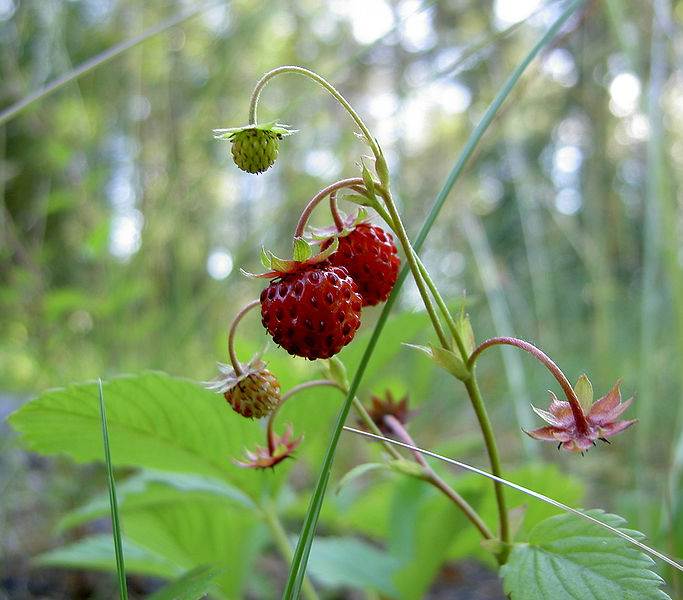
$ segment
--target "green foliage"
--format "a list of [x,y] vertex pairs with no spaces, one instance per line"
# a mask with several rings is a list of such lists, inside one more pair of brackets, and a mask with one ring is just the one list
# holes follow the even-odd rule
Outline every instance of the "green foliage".
[[212,582],[221,571],[212,566],[202,566],[194,569],[185,574],[170,584],[150,596],[147,600],[198,600],[206,595],[211,588]]
[[374,590],[395,598],[396,590],[392,581],[392,576],[402,566],[398,559],[367,543],[354,538],[344,537],[335,538],[323,537],[317,537],[313,544],[309,564],[309,571],[314,580],[319,581],[330,587],[347,586],[357,588]]
[[[76,568],[84,568],[115,572],[116,568],[115,560],[112,550],[112,540],[110,535],[104,534],[85,538],[79,541],[57,549],[46,552],[35,558],[34,563],[40,566],[54,566]],[[177,565],[170,559],[124,537],[123,542],[123,548],[129,572],[144,574],[165,578],[173,578],[182,574],[182,568]]]
[[423,597],[439,568],[447,558],[450,547],[463,526],[461,513],[440,495],[420,481],[413,479],[405,479],[397,487],[391,513],[389,545],[391,552],[401,560],[401,568],[394,578],[401,600],[418,600]]
[[[530,532],[528,543],[515,545],[508,563],[501,569],[506,591],[513,600],[574,600],[578,598],[639,600],[652,599],[664,600],[670,597],[659,588],[664,582],[651,569],[653,562],[649,557],[634,548],[624,540],[596,526],[571,515],[565,515],[552,517],[540,523]],[[592,509],[586,513],[641,540],[644,536],[640,533],[624,528],[625,520],[619,516]]]
[[[253,446],[262,437],[254,424],[233,414],[219,395],[209,392],[196,383],[159,373],[147,373],[142,375],[118,377],[104,384],[108,408],[108,417],[112,458],[115,466],[135,466],[180,473],[189,473],[231,482],[249,493],[255,493],[260,487],[261,479],[232,465],[230,459],[241,455],[244,448]],[[66,454],[78,462],[90,462],[101,458],[100,426],[96,384],[85,383],[45,392],[10,416],[9,420],[29,449],[47,455]]]

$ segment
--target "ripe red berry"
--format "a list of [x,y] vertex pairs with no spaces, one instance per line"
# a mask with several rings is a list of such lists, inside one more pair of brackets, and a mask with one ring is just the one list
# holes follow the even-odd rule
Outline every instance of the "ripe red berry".
[[352,340],[360,324],[362,298],[354,281],[348,274],[346,269],[322,263],[291,273],[286,273],[272,280],[260,295],[262,322],[276,343],[293,355],[305,357],[311,360],[333,356]]
[[[400,261],[396,247],[393,241],[393,236],[379,227],[368,223],[359,223],[348,235],[339,238],[339,246],[336,252],[330,256],[329,261],[332,265],[344,267],[357,284],[363,299],[363,306],[372,306],[385,301],[391,292],[398,276]],[[332,242],[324,241],[323,250]]]

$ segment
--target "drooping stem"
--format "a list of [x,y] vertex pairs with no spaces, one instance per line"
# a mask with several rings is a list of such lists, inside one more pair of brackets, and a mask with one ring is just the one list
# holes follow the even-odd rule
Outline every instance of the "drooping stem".
[[496,345],[510,345],[526,351],[532,355],[548,369],[558,382],[562,389],[569,403],[576,423],[577,429],[581,434],[588,434],[589,428],[587,420],[577,396],[569,381],[557,364],[548,356],[542,351],[531,343],[512,337],[507,337],[504,336],[491,338],[481,343],[472,353],[468,360],[468,367],[473,367],[477,359],[486,349]]
[[[271,534],[274,543],[282,557],[291,565],[294,556],[294,552],[291,546],[285,529],[280,520],[274,507],[265,503],[260,506],[262,514]],[[320,600],[310,580],[306,577],[303,582],[302,587],[303,594],[306,600]]]
[[338,232],[342,232],[344,228],[344,223],[339,212],[337,202],[337,192],[335,191],[329,195],[330,211],[334,222]]
[[258,101],[262,90],[271,79],[281,74],[290,73],[302,75],[321,85],[326,91],[330,93],[349,114],[363,134],[376,157],[380,155],[379,148],[367,127],[348,101],[344,97],[335,87],[321,76],[314,72],[299,66],[281,66],[270,71],[263,76],[257,83],[251,96],[249,112],[249,120],[250,124],[256,123]]
[[337,382],[330,380],[312,380],[295,386],[282,395],[280,402],[270,414],[267,425],[267,440],[269,453],[272,455],[275,449],[275,438],[273,424],[278,413],[287,400],[301,391],[315,387],[326,386],[335,387],[344,393],[344,391]]
[[[424,472],[425,480],[438,489],[459,507],[468,519],[480,532],[485,539],[494,539],[493,535],[479,515],[471,506],[468,502],[447,484],[431,467],[424,458],[420,452],[412,451],[413,455],[417,463],[423,468]],[[398,419],[391,415],[384,416],[384,422],[401,441],[412,446],[416,445],[411,436],[403,426]]]
[[358,186],[363,184],[363,178],[350,178],[341,180],[329,185],[317,193],[307,204],[303,210],[295,230],[294,237],[298,238],[302,237],[307,223],[310,216],[317,204],[331,194],[346,187]]
[[237,327],[242,318],[252,309],[261,303],[259,300],[254,300],[243,307],[234,318],[229,330],[228,339],[228,354],[236,376],[242,375],[243,372],[234,348],[234,340]]

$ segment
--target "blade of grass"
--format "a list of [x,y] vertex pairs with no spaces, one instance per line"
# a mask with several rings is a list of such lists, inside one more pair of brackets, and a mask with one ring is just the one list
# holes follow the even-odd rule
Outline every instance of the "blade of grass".
[[379,441],[387,442],[442,461],[498,482],[520,492],[535,498],[562,510],[580,517],[612,532],[647,553],[658,558],[683,573],[683,566],[664,554],[646,545],[627,534],[581,511],[540,493],[470,465],[412,445],[368,432],[345,426],[343,430]]
[[104,399],[102,383],[101,379],[98,379],[99,403],[100,412],[102,427],[102,433],[106,467],[112,526],[112,531],[114,542],[118,580],[121,600],[127,600],[128,596],[127,592],[124,560],[122,546],[121,532],[115,484],[112,465]]
[[[391,295],[384,307],[355,374],[346,399],[340,412],[322,464],[316,487],[311,498],[292,563],[286,587],[283,594],[283,600],[296,600],[299,596],[305,571],[323,500],[330,477],[332,463],[338,442],[353,399],[356,394],[370,358],[373,353],[389,314],[395,302],[402,285],[408,274],[408,270],[404,267],[401,272]],[[526,69],[542,49],[552,41],[564,23],[584,4],[584,0],[573,0],[515,69],[498,93],[471,134],[436,199],[417,236],[413,245],[416,252],[420,250],[452,188],[461,175],[466,165],[484,134],[493,121],[498,111]]]
[[221,0],[212,2],[184,11],[149,28],[140,34],[130,39],[115,45],[82,63],[74,69],[55,79],[41,88],[30,93],[20,100],[0,112],[0,126],[10,120],[34,103],[50,95],[72,81],[84,75],[128,50],[153,37],[169,29],[186,21],[199,14],[226,1]]

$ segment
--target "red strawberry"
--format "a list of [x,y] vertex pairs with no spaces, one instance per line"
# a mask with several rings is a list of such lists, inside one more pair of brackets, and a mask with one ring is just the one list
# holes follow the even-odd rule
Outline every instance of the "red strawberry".
[[260,295],[262,322],[276,343],[292,354],[314,360],[320,358],[328,358],[336,354],[351,341],[360,325],[360,313],[363,301],[356,284],[344,268],[332,266],[324,262],[312,265],[302,265],[301,269],[281,275],[271,281]]
[[[363,306],[372,306],[385,301],[391,292],[398,276],[400,261],[396,247],[393,241],[393,236],[379,227],[368,223],[360,223],[347,235],[339,238],[339,246],[336,252],[329,257],[329,262],[333,265],[346,268],[349,274],[357,284],[363,299]],[[332,243],[328,240],[324,242],[322,249],[326,248]]]

